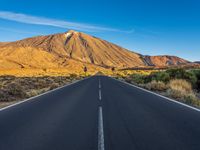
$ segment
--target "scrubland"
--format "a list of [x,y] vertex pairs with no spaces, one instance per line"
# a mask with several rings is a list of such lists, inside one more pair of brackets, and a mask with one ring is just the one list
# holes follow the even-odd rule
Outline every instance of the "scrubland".
[[116,78],[120,78],[132,84],[135,84],[139,86],[159,93],[165,96],[170,97],[178,101],[180,101],[184,103],[198,107],[200,107],[200,99],[199,95],[200,89],[200,71],[199,69],[195,69],[189,70],[183,69],[179,68],[181,69],[170,69],[162,71],[156,71],[149,73],[141,73],[143,72],[130,74],[126,76],[116,76]]
[[3,76],[0,71],[0,107],[3,107],[24,99],[37,95],[56,88],[70,83],[76,80],[78,80],[95,74],[100,75],[106,75],[114,77],[150,90],[157,92],[162,95],[167,96],[179,101],[198,107],[200,107],[200,69],[194,69],[188,70],[182,68],[178,69],[156,70],[119,70],[107,69],[92,71],[82,72],[70,73],[65,70],[43,70],[34,70],[12,71],[4,72]]
[[0,76],[0,107],[3,107],[11,104],[24,99],[32,97],[45,92],[56,88],[73,82],[77,80],[79,80],[89,75],[83,76],[77,76],[76,74],[72,74],[68,76],[52,76],[32,77],[23,77],[7,76],[9,75],[4,76]]
[[56,88],[70,83],[76,80],[79,80],[86,77],[97,74],[98,75],[104,75],[122,77],[124,78],[133,74],[139,73],[142,74],[148,75],[153,71],[129,70],[114,70],[107,68],[102,69],[96,68],[97,69],[88,67],[86,72],[85,73],[83,69],[78,71],[76,68],[70,70],[64,69],[16,69],[4,70],[0,70],[0,107],[3,107],[14,103],[40,94],[45,92]]

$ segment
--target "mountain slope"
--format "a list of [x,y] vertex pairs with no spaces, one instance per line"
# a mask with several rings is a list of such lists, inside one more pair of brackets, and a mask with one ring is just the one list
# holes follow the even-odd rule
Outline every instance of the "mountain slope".
[[173,56],[164,55],[160,56],[145,56],[143,57],[147,65],[152,66],[165,66],[176,65],[180,65],[189,64],[190,62],[181,58],[180,58],[176,56]]
[[[31,61],[30,63],[32,67],[38,67],[42,66],[39,63],[49,63],[43,66],[52,67],[65,67],[65,64],[59,63],[68,59],[73,59],[85,63],[89,63],[106,67],[108,66],[123,67],[139,66],[143,66],[144,64],[139,54],[131,52],[116,45],[110,43],[106,41],[88,35],[80,32],[72,31],[62,34],[58,34],[46,36],[41,36],[22,40],[5,44],[2,47],[0,44],[0,57],[4,58],[7,60],[14,60],[27,65],[27,61]],[[22,60],[18,60],[18,56],[20,56]],[[44,59],[44,62],[41,60]],[[33,58],[33,60],[30,59]]]
[[174,56],[144,56],[140,54],[133,52],[127,50],[121,47],[103,40],[86,34],[81,32],[71,30],[65,33],[29,38],[14,42],[0,43],[0,69],[25,68],[66,68],[73,69],[72,66],[79,65],[83,66],[89,64],[94,66],[109,67],[125,68],[147,66],[166,66],[174,64],[177,65],[185,63],[188,63],[188,61],[182,59]]

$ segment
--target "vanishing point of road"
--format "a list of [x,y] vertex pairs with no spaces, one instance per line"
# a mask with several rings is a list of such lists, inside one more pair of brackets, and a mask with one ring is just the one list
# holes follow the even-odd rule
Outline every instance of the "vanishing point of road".
[[0,150],[200,150],[200,112],[199,110],[167,99],[152,93],[105,76],[94,76],[75,83],[58,89],[36,97],[14,106],[0,110]]

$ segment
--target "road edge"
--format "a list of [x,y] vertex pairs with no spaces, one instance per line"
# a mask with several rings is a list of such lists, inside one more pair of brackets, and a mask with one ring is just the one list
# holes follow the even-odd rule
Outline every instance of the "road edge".
[[15,106],[26,102],[35,99],[33,98],[37,98],[52,92],[63,88],[77,83],[84,80],[91,78],[93,76],[89,76],[91,77],[84,78],[80,80],[76,80],[75,82],[72,82],[66,85],[53,89],[40,94],[29,98],[27,99],[25,99],[15,103],[2,108],[0,108],[0,112],[7,109],[11,108]]
[[167,100],[175,103],[186,107],[196,111],[200,112],[200,108],[197,108],[184,103],[178,101],[174,99],[164,96],[149,90],[143,88],[132,84],[128,83],[124,81],[118,80],[120,79],[116,79],[112,77],[111,78],[113,79],[120,82],[136,88],[152,94],[163,98]]

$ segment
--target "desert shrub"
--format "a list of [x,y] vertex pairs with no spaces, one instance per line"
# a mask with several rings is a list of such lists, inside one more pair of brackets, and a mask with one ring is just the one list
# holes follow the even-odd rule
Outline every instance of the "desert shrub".
[[188,97],[188,95],[196,97],[193,92],[192,86],[191,83],[185,80],[181,79],[173,79],[175,80],[171,80],[169,83],[169,86],[168,95],[172,96],[174,98],[180,98],[184,99],[184,98]]
[[7,85],[6,89],[8,92],[8,94],[14,97],[26,97],[26,94],[23,89],[22,86],[18,85],[20,84],[14,83],[10,83],[12,84],[8,84],[8,87]]
[[184,91],[179,90],[175,89],[171,89],[171,88],[167,90],[167,95],[173,98],[177,99],[184,98],[185,94]]
[[184,75],[183,79],[185,79],[190,82],[191,82],[194,87],[197,81],[197,78],[195,74],[192,72],[186,72]]
[[192,92],[192,87],[191,83],[188,82],[188,81],[181,79],[173,79],[175,80],[171,80],[169,83],[169,87],[172,89],[177,90],[181,90],[189,93]]
[[200,100],[196,97],[197,96],[193,94],[189,94],[184,97],[184,102],[188,104],[196,106],[200,106]]
[[27,95],[23,89],[19,84],[15,83],[9,83],[9,84],[5,86],[1,89],[0,90],[0,101],[11,101],[21,99],[23,99],[27,97]]
[[197,81],[197,79],[194,73],[192,72],[187,71],[184,69],[180,68],[178,69],[169,69],[166,71],[169,75],[171,79],[184,79],[190,82],[190,84],[191,82],[194,87]]
[[[118,79],[122,78],[121,74],[120,73],[116,73],[115,77]],[[101,74],[100,73],[100,75],[101,75]]]
[[153,81],[153,80],[155,76],[153,72],[152,74],[145,76],[144,77],[144,82],[145,84],[150,82]]
[[200,101],[193,92],[189,93],[185,93],[185,91],[183,90],[179,90],[169,89],[167,92],[169,96],[177,99],[187,104],[195,106],[200,106]]
[[50,85],[50,90],[54,89],[59,87],[61,85],[58,83],[54,83]]
[[145,80],[145,76],[140,74],[132,74],[130,77],[134,83],[140,84],[144,84]]
[[44,88],[42,89],[32,89],[27,92],[26,91],[27,97],[32,97],[40,94],[45,92],[49,90],[49,88]]
[[78,77],[77,76],[76,74],[70,74],[70,79],[74,79]]
[[196,70],[192,70],[192,71],[195,75],[197,78],[198,79],[200,79],[200,69]]
[[1,76],[0,78],[4,80],[13,80],[17,77],[10,75],[3,75],[5,76]]
[[180,68],[176,69],[169,69],[165,72],[169,73],[171,79],[180,79],[184,78],[184,75],[186,72],[184,69]]
[[35,96],[39,94],[40,94],[40,90],[32,89],[30,90],[26,93],[28,96],[29,97]]
[[[87,72],[86,77],[91,77],[92,75],[88,73]],[[84,78],[84,76],[79,76],[80,78]]]
[[199,92],[200,90],[200,70],[192,70],[192,71],[195,75],[197,79],[195,87]]
[[[64,76],[52,77],[48,76],[36,77],[21,77],[5,76],[1,76],[0,79],[0,101],[13,101],[23,99],[40,94],[47,91],[64,85],[71,82],[72,78]],[[78,78],[73,78],[77,75],[73,76],[72,74],[73,79],[77,79]]]
[[6,91],[0,90],[0,102],[4,101],[8,101],[7,96],[8,95]]
[[169,73],[165,72],[161,71],[163,72],[155,72],[152,77],[152,80],[161,81],[166,83],[170,80],[170,76]]
[[165,91],[168,87],[165,83],[161,81],[156,81],[154,80],[146,84],[146,88],[150,90],[161,91]]
[[[129,83],[132,83],[132,79],[129,75],[129,77],[126,77],[124,80]],[[121,78],[116,78],[119,79]]]

